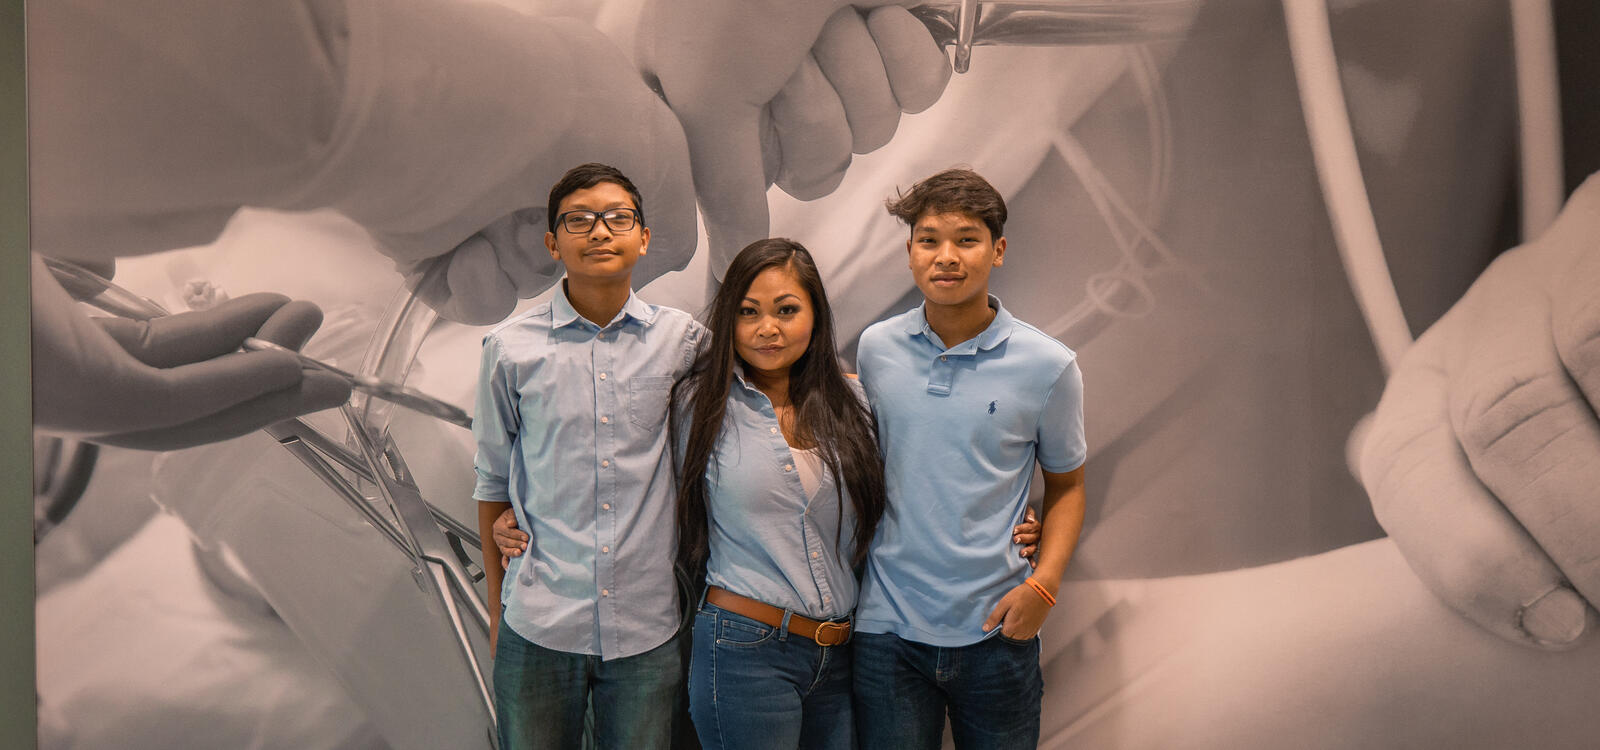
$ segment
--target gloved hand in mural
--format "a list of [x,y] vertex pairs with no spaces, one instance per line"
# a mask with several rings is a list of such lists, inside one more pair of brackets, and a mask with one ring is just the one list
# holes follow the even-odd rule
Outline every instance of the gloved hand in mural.
[[1443,600],[1475,623],[1507,640],[1551,650],[1574,647],[1596,628],[1595,603],[1600,602],[1600,556],[1594,531],[1600,527],[1600,506],[1593,503],[1595,486],[1600,486],[1600,419],[1600,250],[1592,239],[1600,233],[1600,178],[1592,177],[1576,190],[1556,222],[1538,239],[1499,258],[1448,313],[1419,338],[1390,379],[1365,442],[1359,469],[1380,522],[1422,580]]
[[646,3],[637,25],[636,52],[641,69],[659,84],[665,98],[683,125],[710,244],[710,267],[718,276],[744,244],[768,235],[767,187],[774,184],[803,201],[824,196],[838,186],[855,153],[866,153],[889,143],[903,113],[917,113],[935,103],[950,79],[951,67],[925,27],[902,7],[874,2],[849,5],[838,2],[789,2],[785,0],[653,0]]
[[245,337],[256,337],[297,350],[318,328],[323,316],[315,305],[273,294],[256,293],[225,301],[213,308],[145,321],[85,317],[36,255],[32,262],[35,423],[42,428],[124,447],[163,450],[231,438],[287,418],[336,406],[349,398],[349,385],[326,371],[303,371],[297,359],[284,351],[238,352]]

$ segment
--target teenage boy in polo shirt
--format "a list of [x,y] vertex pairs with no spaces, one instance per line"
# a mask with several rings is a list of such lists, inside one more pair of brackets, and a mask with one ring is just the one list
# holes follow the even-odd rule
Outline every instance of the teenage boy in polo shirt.
[[[1038,635],[1082,527],[1085,499],[1081,377],[1073,352],[1057,340],[1012,317],[988,291],[988,274],[1004,262],[1004,200],[988,182],[971,170],[947,170],[922,181],[887,207],[910,225],[909,264],[925,304],[870,327],[861,337],[858,354],[860,377],[876,416],[886,465],[888,507],[872,546],[856,616],[854,694],[861,745],[868,748],[938,748],[947,711],[957,748],[1036,748],[1042,691]],[[1035,571],[1013,552],[1005,532],[1023,517],[1036,461],[1044,473],[1043,528]]]
[[[677,590],[672,564],[675,552],[673,472],[662,426],[671,382],[689,367],[703,329],[686,312],[645,304],[630,291],[631,271],[651,239],[638,190],[622,173],[606,165],[586,164],[570,170],[550,191],[545,245],[566,270],[566,279],[552,300],[495,328],[485,339],[474,427],[477,442],[476,485],[491,617],[496,620],[495,697],[502,748],[578,748],[582,743],[585,709],[592,702],[599,748],[667,748],[682,687]],[[510,562],[501,581],[502,555],[492,538],[492,524],[508,506],[531,536],[526,553]]]

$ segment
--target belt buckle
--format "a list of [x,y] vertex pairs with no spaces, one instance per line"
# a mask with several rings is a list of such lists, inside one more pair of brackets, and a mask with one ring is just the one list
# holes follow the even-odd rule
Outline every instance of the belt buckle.
[[819,623],[815,633],[814,641],[820,646],[831,646],[840,645],[847,642],[850,630],[849,624],[827,621]]

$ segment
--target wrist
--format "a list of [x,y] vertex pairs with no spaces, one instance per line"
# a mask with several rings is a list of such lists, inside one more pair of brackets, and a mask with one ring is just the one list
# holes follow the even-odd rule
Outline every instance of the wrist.
[[1060,583],[1065,572],[1045,562],[1041,562],[1029,575],[1029,578],[1038,583],[1053,596],[1059,593]]
[[1055,592],[1046,588],[1041,582],[1030,576],[1025,580],[1023,585],[1027,587],[1048,605],[1052,607],[1056,604]]

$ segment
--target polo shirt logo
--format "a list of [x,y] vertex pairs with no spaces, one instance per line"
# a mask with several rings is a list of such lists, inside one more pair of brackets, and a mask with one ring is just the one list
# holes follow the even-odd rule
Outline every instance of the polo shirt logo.
[[988,408],[988,413],[992,415],[996,412],[997,405],[997,401],[990,401]]

